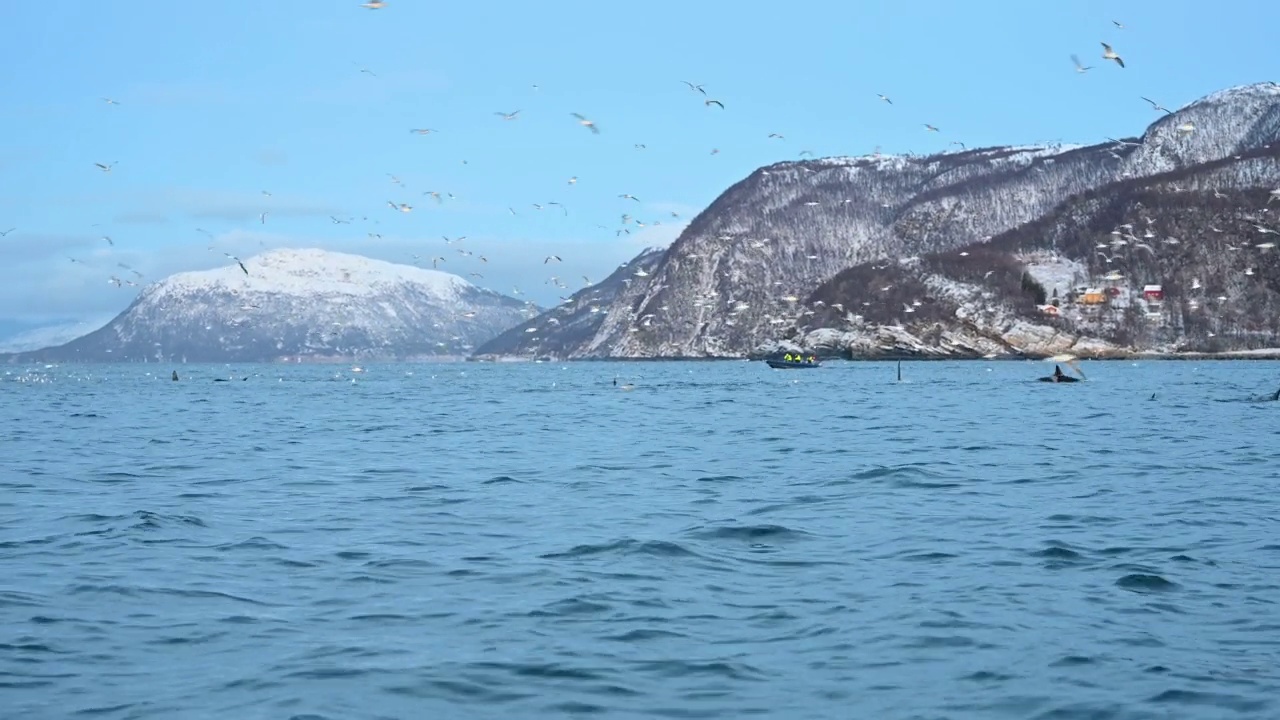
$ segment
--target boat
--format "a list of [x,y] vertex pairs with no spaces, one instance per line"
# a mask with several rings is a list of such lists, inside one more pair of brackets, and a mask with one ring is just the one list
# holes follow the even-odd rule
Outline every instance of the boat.
[[778,369],[806,369],[817,368],[821,366],[821,361],[810,362],[804,361],[791,361],[776,359],[767,359],[766,362],[771,368]]

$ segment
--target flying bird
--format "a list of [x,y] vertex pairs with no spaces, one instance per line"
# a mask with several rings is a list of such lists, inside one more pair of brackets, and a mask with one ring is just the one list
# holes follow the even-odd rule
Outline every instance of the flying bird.
[[579,124],[589,129],[594,134],[598,134],[601,132],[593,121],[588,119],[582,115],[576,112],[570,114],[579,120]]
[[637,202],[641,202],[638,198],[628,193],[624,193],[617,196],[622,199],[629,199]]
[[893,104],[891,99],[885,95],[881,94],[877,94],[877,97],[881,100],[889,104]]
[[110,98],[104,97],[100,99],[107,103],[105,104],[112,105],[118,105],[120,102]]
[[361,4],[361,7],[367,8],[373,10],[380,9],[386,6],[386,2],[382,0],[368,0],[370,1]]
[[1084,73],[1093,68],[1093,66],[1083,66],[1077,55],[1071,54],[1070,59],[1074,62],[1076,73]]
[[241,260],[237,257],[229,253],[224,253],[224,255],[229,258],[236,261],[239,266],[246,275],[250,274],[247,269]]
[[1112,48],[1111,46],[1104,42],[1101,42],[1102,47],[1104,48],[1102,56],[1104,59],[1113,60],[1122,68],[1126,67],[1123,60]]
[[561,258],[556,255],[552,255],[543,260],[545,265],[546,264],[554,260],[554,261],[561,262]]
[[416,134],[422,135],[426,135],[434,132],[438,132],[437,130],[428,128],[419,128],[415,129],[411,129],[410,132]]
[[508,114],[500,111],[493,113],[502,117],[503,119],[508,121],[516,119],[521,110],[517,110]]
[[724,109],[724,105],[719,100],[709,99],[704,101],[705,106],[717,105],[722,109]]
[[930,124],[926,123],[925,126],[928,131],[936,132],[940,132],[938,128]]
[[682,81],[693,91],[699,92],[706,95],[703,84],[696,85],[688,81]]
[[1172,116],[1173,112],[1172,111],[1156,102],[1146,97],[1140,96],[1140,98],[1152,105],[1153,109],[1157,111],[1162,111]]
[[[6,236],[15,230],[16,230],[16,227],[5,231],[0,232],[0,239]],[[1275,195],[1280,195],[1280,191],[1276,191]]]
[[114,162],[104,164],[95,162],[94,165],[104,172],[110,173],[113,167],[118,161],[112,161]]

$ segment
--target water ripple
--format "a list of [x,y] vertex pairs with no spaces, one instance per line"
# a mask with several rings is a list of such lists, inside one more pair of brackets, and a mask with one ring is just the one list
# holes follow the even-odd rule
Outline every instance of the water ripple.
[[[1040,363],[927,363],[903,367],[912,382],[895,384],[892,363],[835,363],[802,375],[769,371],[758,363],[622,363],[376,366],[354,374],[339,366],[185,367],[180,384],[155,365],[18,368],[0,375],[0,683],[6,717],[276,717],[303,720],[429,717],[896,718],[1177,719],[1262,718],[1280,715],[1280,550],[1274,449],[1280,436],[1280,404],[1256,402],[1280,375],[1278,363],[1098,363],[1070,394],[1035,383]],[[636,385],[632,393],[615,390],[615,374]],[[207,383],[230,373],[251,383]]]

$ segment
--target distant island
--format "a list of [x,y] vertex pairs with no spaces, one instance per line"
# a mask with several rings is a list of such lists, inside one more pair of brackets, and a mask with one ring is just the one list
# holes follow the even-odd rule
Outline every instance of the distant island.
[[385,360],[464,359],[476,345],[541,311],[536,306],[476,286],[456,275],[347,254],[314,249],[277,249],[210,271],[179,273],[144,288],[132,304],[102,328],[64,344],[35,351],[0,355],[0,362],[345,362],[374,359]]

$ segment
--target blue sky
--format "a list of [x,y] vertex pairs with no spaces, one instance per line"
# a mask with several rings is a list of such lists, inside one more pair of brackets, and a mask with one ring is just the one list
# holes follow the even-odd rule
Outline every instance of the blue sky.
[[[1226,86],[1280,79],[1273,29],[1280,26],[1280,3],[1241,3],[1237,12],[1180,0],[1157,3],[991,1],[887,3],[815,2],[781,9],[778,3],[658,0],[638,5],[561,0],[544,3],[447,3],[395,0],[372,12],[355,0],[236,0],[164,4],[68,0],[57,3],[4,3],[0,8],[0,61],[7,70],[0,116],[0,227],[0,256],[12,276],[0,288],[0,338],[31,327],[101,322],[126,307],[138,289],[108,283],[122,261],[154,280],[176,271],[218,267],[226,250],[243,257],[276,246],[316,246],[411,264],[411,255],[449,257],[440,269],[486,275],[476,282],[507,293],[516,285],[540,303],[553,305],[563,292],[548,284],[542,258],[553,252],[565,259],[557,274],[574,288],[602,276],[647,245],[669,243],[687,220],[756,167],[811,151],[819,156],[943,151],[953,139],[975,146],[1062,141],[1085,143],[1138,134],[1158,116],[1139,95],[1174,108]],[[464,246],[491,259],[485,267],[458,254],[440,238],[462,236]],[[708,107],[680,81],[700,82],[725,108]],[[1111,43],[1127,62],[1124,70],[1100,58],[1101,40]],[[623,212],[649,225],[618,237]],[[569,116],[576,111],[598,122],[595,136]],[[1079,75],[1068,58],[1073,52],[1094,69]],[[414,205],[407,215],[389,209],[387,201]],[[422,192],[453,193],[440,204]],[[506,122],[494,113],[517,111],[518,119]],[[93,163],[119,162],[104,174]]]

